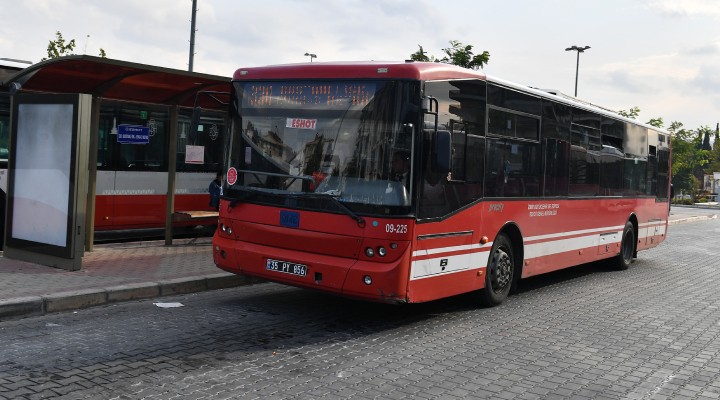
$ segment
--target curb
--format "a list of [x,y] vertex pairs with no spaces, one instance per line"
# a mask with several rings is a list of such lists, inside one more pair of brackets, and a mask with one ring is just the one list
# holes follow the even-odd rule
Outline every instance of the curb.
[[714,219],[718,218],[716,214],[712,214],[714,215],[700,216],[692,217],[668,221],[668,225],[682,224],[680,223],[694,222],[706,220]]
[[19,297],[0,300],[0,321],[17,318],[42,315],[56,312],[74,310],[120,302],[192,293],[249,285],[261,282],[257,279],[226,273],[199,276],[140,283],[125,284],[104,288],[98,288],[61,292],[47,295]]

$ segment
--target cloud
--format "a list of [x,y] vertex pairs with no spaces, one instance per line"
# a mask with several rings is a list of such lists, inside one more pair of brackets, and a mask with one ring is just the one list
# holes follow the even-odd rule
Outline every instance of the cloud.
[[688,83],[690,87],[695,89],[695,92],[710,95],[714,98],[719,98],[718,93],[720,93],[720,73],[715,68],[707,67],[702,67],[698,72]]
[[654,85],[648,83],[648,79],[642,76],[635,74],[631,71],[615,70],[606,74],[604,80],[609,87],[617,88],[625,92],[630,92],[638,94],[645,94],[653,92],[656,89]]
[[710,16],[716,17],[720,17],[720,3],[715,0],[648,0],[647,5],[651,10],[655,10],[661,14],[672,17]]
[[681,50],[681,53],[690,56],[709,56],[720,55],[720,43],[716,42],[712,42],[701,45],[694,46]]
[[697,66],[687,63],[687,57],[677,53],[652,54],[651,55],[607,63],[599,67],[596,74],[603,83],[632,93],[654,94],[656,95],[667,90],[668,85],[681,81],[687,77],[694,76],[697,71]]

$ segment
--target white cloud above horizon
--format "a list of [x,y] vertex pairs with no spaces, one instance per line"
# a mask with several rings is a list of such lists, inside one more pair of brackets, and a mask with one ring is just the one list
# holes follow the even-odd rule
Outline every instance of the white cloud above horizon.
[[[641,121],[662,116],[667,126],[672,121],[680,121],[688,128],[715,125],[718,120],[720,73],[715,72],[720,56],[720,2],[708,0],[582,0],[450,0],[443,2],[396,0],[270,0],[250,3],[227,0],[198,0],[194,71],[229,77],[240,67],[310,61],[303,53],[317,53],[317,61],[404,60],[421,45],[429,54],[440,56],[451,39],[472,45],[477,53],[487,50],[492,54],[485,73],[522,84],[574,93],[576,53],[564,51],[571,45],[588,45],[592,48],[580,55],[578,94],[581,98],[611,109],[627,109],[638,105]],[[110,58],[183,70],[188,68],[191,1],[168,0],[108,2],[85,0],[36,0],[23,2],[0,0],[7,15],[0,29],[0,56],[37,62],[46,55],[47,44],[59,30],[67,40],[76,39],[75,53],[97,55],[102,47]]]

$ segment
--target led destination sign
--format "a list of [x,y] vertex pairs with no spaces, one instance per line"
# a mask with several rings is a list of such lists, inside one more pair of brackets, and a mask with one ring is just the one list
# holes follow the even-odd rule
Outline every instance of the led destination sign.
[[320,106],[333,109],[361,108],[368,104],[374,96],[376,91],[376,84],[371,82],[296,82],[292,83],[284,82],[266,82],[264,83],[248,83],[244,85],[243,100],[243,106],[259,108],[306,108],[310,106]]

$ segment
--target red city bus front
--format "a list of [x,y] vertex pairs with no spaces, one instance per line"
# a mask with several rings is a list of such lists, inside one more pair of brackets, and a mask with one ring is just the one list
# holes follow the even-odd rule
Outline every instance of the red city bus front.
[[[256,68],[237,73],[233,85],[233,120],[227,169],[221,204],[219,226],[213,240],[215,263],[222,269],[286,284],[316,289],[345,296],[385,302],[407,302],[412,235],[414,229],[412,164],[417,161],[414,131],[420,119],[420,81],[410,73],[415,70],[400,64],[388,74],[387,68],[368,64],[361,68],[315,65],[297,68],[305,71],[293,77],[291,72],[298,69]],[[328,71],[335,71],[336,76],[328,76]]]
[[344,296],[384,302],[407,302],[407,278],[410,253],[410,242],[413,220],[363,217],[359,222],[344,214],[329,214],[325,212],[296,210],[249,204],[240,204],[230,207],[230,203],[223,201],[220,224],[213,240],[215,263],[224,270],[286,284],[324,291]]

